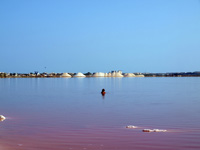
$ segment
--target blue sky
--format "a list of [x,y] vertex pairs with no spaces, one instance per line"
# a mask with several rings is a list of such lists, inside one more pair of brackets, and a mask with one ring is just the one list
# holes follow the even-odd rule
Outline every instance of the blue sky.
[[0,3],[0,72],[17,72],[26,73],[35,71],[44,72],[108,72],[112,70],[121,70],[124,72],[167,72],[200,71],[200,0],[57,0],[1,0]]

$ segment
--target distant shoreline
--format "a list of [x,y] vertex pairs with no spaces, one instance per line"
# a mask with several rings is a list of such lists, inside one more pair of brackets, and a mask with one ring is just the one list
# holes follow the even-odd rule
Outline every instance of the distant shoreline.
[[[0,79],[4,79],[15,78],[76,78],[74,77],[0,77]],[[176,77],[174,78],[181,77],[200,77],[200,76],[147,76],[142,78],[155,78],[155,77],[160,78],[164,77],[169,78]],[[142,77],[89,77],[85,76],[87,77],[81,77],[84,78],[140,78]],[[79,78],[81,78],[80,76]]]
[[[111,76],[101,75],[105,73],[99,73],[99,76],[96,74],[98,73],[90,73],[90,72],[82,74],[84,76],[76,76],[76,73],[41,73],[36,72],[34,73],[8,73],[0,72],[0,78],[68,78],[72,77],[72,78],[76,77],[103,77],[107,78],[114,77],[200,77],[200,72],[182,72],[164,73],[120,73],[120,76],[113,76],[112,73],[114,72],[114,74],[118,73],[118,72],[112,71]],[[127,74],[132,74],[135,76],[127,76]],[[68,76],[65,76],[65,74],[68,74]],[[106,72],[105,74],[107,74]]]

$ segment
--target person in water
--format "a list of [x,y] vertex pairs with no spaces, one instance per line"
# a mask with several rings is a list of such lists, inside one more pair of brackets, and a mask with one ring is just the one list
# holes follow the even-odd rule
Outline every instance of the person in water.
[[104,95],[106,94],[105,89],[102,89],[102,90],[101,94]]

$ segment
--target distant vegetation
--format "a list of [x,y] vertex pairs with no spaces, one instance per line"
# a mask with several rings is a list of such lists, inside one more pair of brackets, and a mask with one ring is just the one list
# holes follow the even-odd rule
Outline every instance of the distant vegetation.
[[0,78],[5,78],[6,77],[6,73],[0,73]]

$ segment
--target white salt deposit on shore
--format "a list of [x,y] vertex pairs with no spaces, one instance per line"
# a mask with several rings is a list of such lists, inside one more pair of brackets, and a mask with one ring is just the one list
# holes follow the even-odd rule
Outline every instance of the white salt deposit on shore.
[[63,77],[70,77],[72,76],[67,73],[63,73],[62,76]]
[[158,129],[144,129],[141,131],[146,132],[166,132],[168,130]]
[[125,127],[127,128],[139,128],[137,126],[129,125],[127,126]]
[[[141,131],[146,132],[167,132],[167,130],[159,129],[144,129]],[[125,127],[129,129],[134,129],[138,128],[138,126],[128,125]]]
[[131,73],[126,73],[125,72],[124,77],[135,77],[135,74]]
[[83,73],[79,72],[73,77],[86,77]]
[[97,72],[93,74],[92,77],[104,77],[105,75],[105,74],[101,72]]
[[122,73],[120,72],[122,71],[117,71],[119,72],[113,72],[111,73],[111,77],[123,77]]
[[135,77],[146,77],[143,75],[135,75]]
[[0,115],[0,121],[3,121],[7,118],[2,115]]

